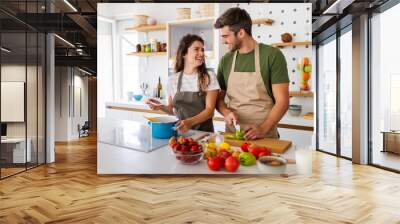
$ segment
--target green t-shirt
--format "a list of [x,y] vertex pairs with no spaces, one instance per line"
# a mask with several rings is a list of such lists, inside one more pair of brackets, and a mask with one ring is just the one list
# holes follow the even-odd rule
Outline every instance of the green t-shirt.
[[[268,45],[260,43],[259,55],[260,59],[261,74],[265,84],[268,94],[274,99],[272,92],[272,84],[285,83],[289,83],[288,73],[286,60],[284,56],[281,51],[277,48],[272,47]],[[234,53],[230,52],[225,54],[220,61],[217,74],[218,81],[221,89],[226,91],[228,79],[232,64],[233,60]],[[238,53],[237,57],[234,72],[255,72],[255,52],[254,50],[248,53],[244,54]]]

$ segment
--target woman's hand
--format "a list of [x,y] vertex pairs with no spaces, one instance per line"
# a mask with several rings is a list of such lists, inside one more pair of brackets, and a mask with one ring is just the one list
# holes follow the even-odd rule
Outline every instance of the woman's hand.
[[151,98],[147,100],[146,101],[145,103],[153,110],[161,110],[163,106],[163,104],[157,100]]
[[179,132],[184,133],[188,132],[191,128],[193,125],[191,121],[187,119],[185,120],[181,120],[177,122],[177,126],[176,128]]

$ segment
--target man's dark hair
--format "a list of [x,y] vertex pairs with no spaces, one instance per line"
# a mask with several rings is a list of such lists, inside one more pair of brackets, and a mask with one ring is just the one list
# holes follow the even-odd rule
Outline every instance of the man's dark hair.
[[230,30],[234,32],[235,34],[239,32],[241,28],[242,29],[249,35],[251,36],[252,22],[250,15],[243,9],[236,7],[235,8],[231,8],[229,9],[220,16],[216,21],[214,25],[215,29],[219,29],[225,26],[229,26]]

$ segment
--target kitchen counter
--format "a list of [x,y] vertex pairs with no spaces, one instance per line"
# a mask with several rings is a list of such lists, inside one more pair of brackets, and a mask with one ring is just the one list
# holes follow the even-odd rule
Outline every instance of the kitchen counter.
[[[305,119],[301,116],[296,117],[292,116],[287,113],[281,120],[278,125],[278,127],[283,128],[296,129],[309,131],[313,131],[314,121]],[[161,111],[154,111],[149,108],[143,101],[135,101],[131,102],[109,102],[105,104],[108,109],[123,110],[142,112],[158,114],[166,114]],[[219,121],[223,121],[223,116],[219,112],[215,111],[214,120]]]
[[[217,172],[208,169],[206,161],[202,160],[198,163],[194,165],[185,165],[177,160],[167,144],[169,140],[157,140],[165,143],[156,149],[144,151],[134,149],[134,144],[138,144],[148,145],[153,139],[148,135],[146,140],[139,136],[131,130],[143,128],[143,124],[133,121],[105,119],[99,119],[98,127],[97,166],[97,173],[100,174],[262,174],[267,175],[284,173],[289,175],[293,175],[297,172],[294,164],[288,164],[285,171],[280,168],[272,167],[267,171],[259,170],[257,165],[248,167],[240,166],[237,172],[233,173],[227,172],[222,170]],[[284,155],[285,158],[294,159],[294,145]],[[195,138],[200,135],[204,134],[204,132],[192,131],[192,137]]]

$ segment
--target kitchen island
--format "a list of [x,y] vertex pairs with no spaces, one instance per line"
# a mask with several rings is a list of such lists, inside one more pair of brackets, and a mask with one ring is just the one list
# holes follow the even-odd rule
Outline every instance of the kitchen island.
[[[300,116],[296,117],[292,116],[288,113],[283,117],[278,124],[278,129],[281,139],[290,139],[294,144],[299,145],[313,145],[315,148],[313,139],[315,139],[314,132],[314,120],[307,120]],[[107,118],[116,119],[133,120],[144,124],[148,121],[142,116],[152,117],[167,116],[164,112],[151,110],[143,101],[136,102],[110,102],[106,103],[106,111],[105,115]],[[225,123],[222,115],[215,111],[213,120],[214,126],[214,131],[225,131]]]
[[[259,174],[263,175],[282,174],[294,175],[296,172],[296,164],[287,164],[285,170],[281,167],[268,167],[267,171],[259,169],[258,165],[248,167],[242,166],[234,173],[227,172],[223,170],[219,171],[212,171],[208,169],[206,160],[202,160],[198,163],[193,165],[186,165],[177,160],[168,145],[168,139],[162,140],[151,138],[150,128],[138,122],[125,120],[99,119],[98,129],[97,158],[97,173],[100,174],[211,174]],[[282,156],[290,159],[294,159],[294,145]],[[208,133],[196,131],[190,131],[191,137],[195,139]]]

